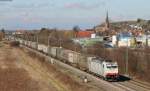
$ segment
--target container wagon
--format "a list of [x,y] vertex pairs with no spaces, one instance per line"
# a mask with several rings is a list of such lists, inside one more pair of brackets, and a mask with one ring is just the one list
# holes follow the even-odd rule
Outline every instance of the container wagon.
[[73,64],[77,64],[79,60],[79,55],[80,53],[75,52],[71,50],[68,50],[68,61]]
[[50,47],[48,51],[48,55],[52,56],[53,57],[57,57],[57,53],[58,47]]
[[23,40],[21,39],[19,39],[19,43],[22,44],[23,44]]
[[42,52],[43,50],[43,45],[42,44],[38,44],[38,49],[37,47],[38,51]]
[[59,48],[58,50],[57,48],[57,59],[58,57],[61,61],[65,62],[68,62],[69,64],[68,59],[68,50],[67,50],[63,48]]
[[48,46],[44,45],[43,44],[42,51],[43,53],[48,54],[49,48]]
[[25,40],[24,43],[25,46],[27,46],[27,42],[29,42]]
[[27,46],[31,48],[31,45],[32,41],[28,41]]
[[32,42],[31,44],[31,48],[36,49],[37,49],[37,43],[36,42]]

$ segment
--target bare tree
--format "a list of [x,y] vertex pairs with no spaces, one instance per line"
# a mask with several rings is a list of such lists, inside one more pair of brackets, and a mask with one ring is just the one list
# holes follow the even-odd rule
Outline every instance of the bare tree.
[[75,37],[77,37],[77,33],[81,30],[79,26],[75,26],[74,25],[73,30],[75,33]]

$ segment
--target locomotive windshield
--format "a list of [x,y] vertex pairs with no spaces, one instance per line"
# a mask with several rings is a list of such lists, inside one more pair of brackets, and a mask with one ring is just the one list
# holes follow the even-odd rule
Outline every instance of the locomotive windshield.
[[118,68],[118,66],[110,66],[113,68]]
[[107,68],[113,68],[111,66],[107,66]]
[[118,68],[118,66],[116,65],[107,65],[108,70],[109,69],[113,68],[111,69]]

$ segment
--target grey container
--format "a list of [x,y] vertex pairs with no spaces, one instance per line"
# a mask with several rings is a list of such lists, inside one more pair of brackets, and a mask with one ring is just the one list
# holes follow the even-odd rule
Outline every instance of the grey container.
[[[59,58],[62,60],[69,62],[68,59],[68,50],[62,48],[58,51],[60,51]],[[58,53],[57,52],[57,54],[58,54]]]
[[70,63],[77,64],[79,60],[79,55],[81,54],[74,51],[68,50],[68,60]]
[[79,59],[77,63],[78,67],[82,70],[86,70],[85,71],[88,69],[87,56],[83,54],[79,54],[78,57]]
[[100,76],[103,76],[104,74],[103,61],[100,61],[100,59],[92,57],[88,58],[88,65],[89,71],[94,73]]
[[57,55],[57,47],[50,47],[49,52],[48,51],[49,55],[51,55],[52,57],[56,57]]
[[36,49],[37,49],[37,43],[36,42],[32,42],[31,44],[31,48]]

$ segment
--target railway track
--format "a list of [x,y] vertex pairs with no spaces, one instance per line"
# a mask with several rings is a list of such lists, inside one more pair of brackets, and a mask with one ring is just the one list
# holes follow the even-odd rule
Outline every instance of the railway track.
[[118,82],[112,82],[113,85],[120,87],[126,90],[127,91],[150,91],[150,87],[143,84],[139,83],[136,82],[131,80],[132,81]]
[[138,86],[141,86],[142,87],[150,90],[150,85],[148,84],[146,84],[142,82],[134,80],[131,80],[130,83],[135,84]]
[[[148,84],[143,83],[139,81],[133,80],[129,80],[131,81],[117,82],[110,82],[111,84],[115,86],[124,90],[125,91],[150,91],[150,85]],[[101,79],[100,77],[99,79]],[[65,90],[64,89],[64,91],[65,91]]]
[[110,83],[113,84],[113,85],[118,87],[124,89],[124,91],[137,91],[133,89],[123,85],[118,83]]

